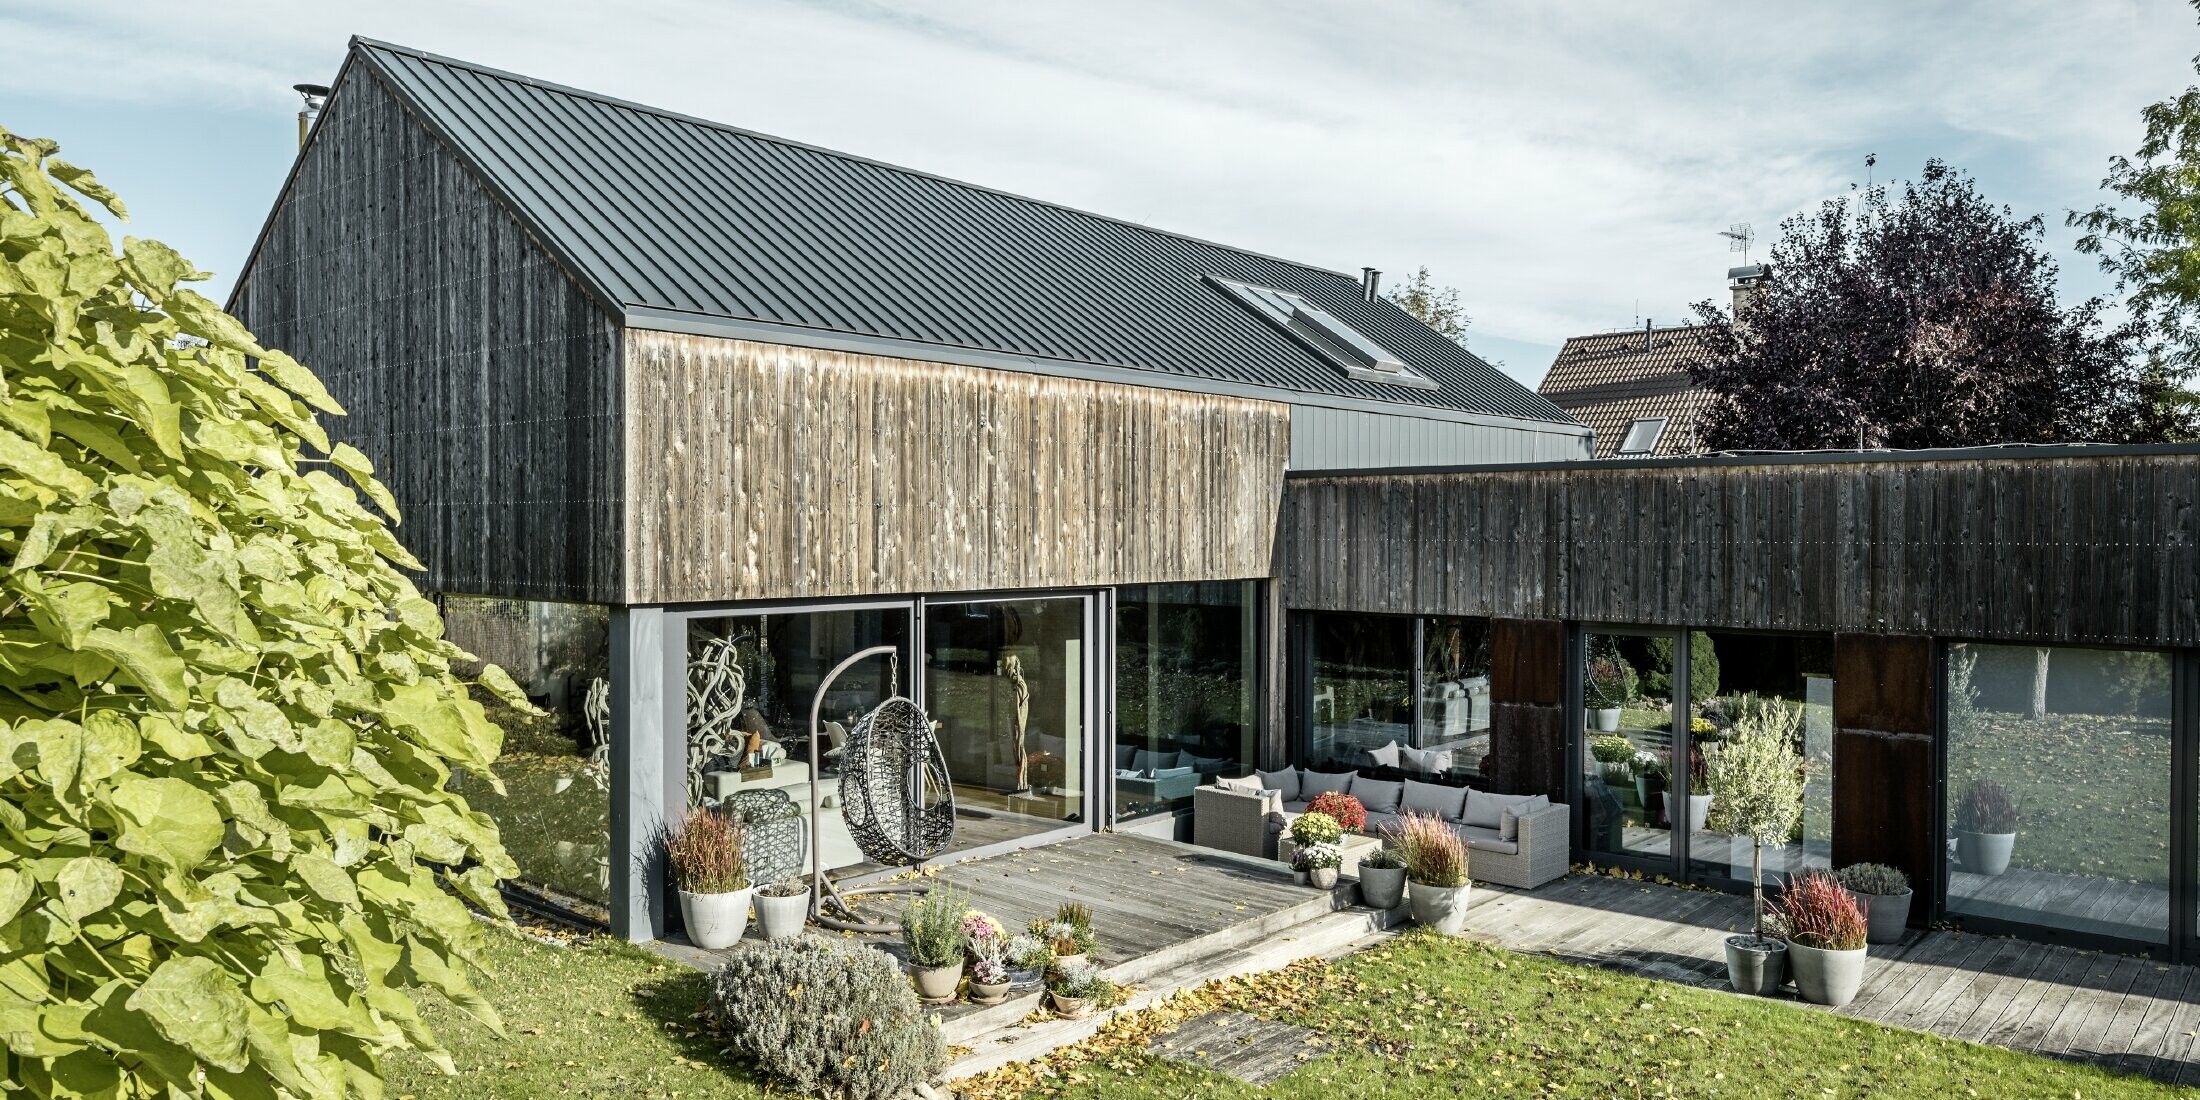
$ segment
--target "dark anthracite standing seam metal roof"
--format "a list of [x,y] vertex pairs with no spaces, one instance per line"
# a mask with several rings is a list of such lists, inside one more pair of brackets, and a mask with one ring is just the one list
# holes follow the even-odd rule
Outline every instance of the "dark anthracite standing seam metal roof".
[[[368,40],[353,39],[354,51],[474,166],[581,279],[619,308],[774,324],[1009,355],[1163,372],[1194,379],[1570,425],[1566,412],[1386,301],[1365,302],[1356,278]],[[1204,280],[1210,275],[1296,292],[1366,333],[1442,388],[1424,390],[1353,379]]]

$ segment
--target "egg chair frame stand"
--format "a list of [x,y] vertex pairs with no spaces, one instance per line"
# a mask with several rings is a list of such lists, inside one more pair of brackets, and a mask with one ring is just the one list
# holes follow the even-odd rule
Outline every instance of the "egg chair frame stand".
[[[928,893],[930,885],[922,882],[882,882],[843,892],[825,873],[820,830],[822,771],[817,772],[810,783],[809,818],[812,871],[812,918],[821,926],[837,930],[864,933],[893,933],[899,926],[864,921],[849,899],[869,895]],[[813,748],[821,743],[821,718],[824,699],[838,677],[857,662],[881,655],[898,661],[898,646],[884,645],[866,648],[844,659],[822,678],[813,698],[810,716],[810,743]],[[916,753],[902,798],[912,819],[920,812],[932,763],[944,780],[945,766],[935,742],[928,737],[922,751]],[[951,843],[954,808],[952,786],[941,785],[948,829],[936,847],[942,851]],[[937,852],[909,853],[884,853],[918,865]],[[898,695],[874,710],[866,722],[899,699]],[[879,854],[865,848],[865,857],[877,859]],[[843,756],[844,777],[850,761]],[[916,705],[908,700],[898,700],[911,708]]]

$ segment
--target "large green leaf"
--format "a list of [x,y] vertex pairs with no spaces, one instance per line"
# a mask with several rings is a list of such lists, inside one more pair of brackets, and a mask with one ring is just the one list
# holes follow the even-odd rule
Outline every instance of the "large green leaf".
[[181,709],[186,700],[185,665],[159,629],[151,624],[141,624],[126,632],[103,627],[89,631],[82,648],[110,659],[124,671],[136,685],[165,705]]
[[121,830],[115,845],[125,851],[141,855],[177,870],[186,871],[196,868],[221,841],[223,832],[222,817],[212,797],[189,782],[174,778],[134,779],[117,785],[108,802],[120,820]]
[[208,958],[178,955],[163,962],[126,1002],[126,1008],[142,1013],[165,1039],[186,1049],[210,1065],[239,1073],[249,1064],[245,1056],[247,1002],[234,979]]
[[55,878],[59,901],[63,910],[72,921],[80,922],[112,905],[120,893],[124,881],[121,869],[110,860],[85,855],[68,861]]

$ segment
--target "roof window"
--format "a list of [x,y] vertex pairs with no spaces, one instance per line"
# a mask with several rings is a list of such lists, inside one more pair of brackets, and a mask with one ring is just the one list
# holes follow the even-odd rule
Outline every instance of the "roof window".
[[1438,384],[1413,371],[1401,358],[1333,314],[1294,293],[1210,276],[1209,281],[1332,363],[1350,377],[1431,390]]
[[1668,423],[1668,417],[1639,418],[1632,421],[1616,453],[1616,457],[1636,457],[1647,456],[1653,453]]

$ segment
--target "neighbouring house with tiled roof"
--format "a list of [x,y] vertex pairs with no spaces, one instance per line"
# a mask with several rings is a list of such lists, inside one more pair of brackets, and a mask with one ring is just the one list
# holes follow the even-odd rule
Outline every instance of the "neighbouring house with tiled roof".
[[[1688,325],[1661,327],[1646,323],[1644,327],[1568,338],[1540,386],[1538,391],[1595,432],[1595,458],[1658,457],[1699,453],[1698,422],[1712,396],[1695,386],[1686,368],[1702,340],[1703,329]],[[1730,269],[1729,278],[1737,303],[1770,272],[1765,264]]]

